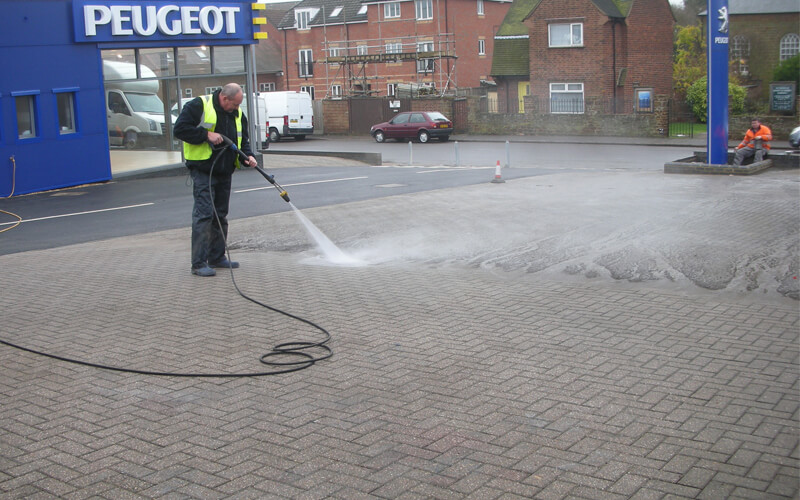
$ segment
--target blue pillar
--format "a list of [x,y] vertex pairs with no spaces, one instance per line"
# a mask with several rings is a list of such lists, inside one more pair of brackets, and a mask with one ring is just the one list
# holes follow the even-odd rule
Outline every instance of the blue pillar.
[[708,0],[707,51],[707,87],[708,121],[707,151],[709,164],[727,164],[728,129],[728,59],[729,55],[728,16],[728,0]]

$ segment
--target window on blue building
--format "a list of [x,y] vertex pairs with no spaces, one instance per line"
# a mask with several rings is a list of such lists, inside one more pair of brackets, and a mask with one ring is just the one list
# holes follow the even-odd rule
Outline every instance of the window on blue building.
[[76,101],[75,92],[63,91],[61,92],[56,92],[56,100],[58,116],[59,135],[75,134],[77,132],[76,113]]
[[26,139],[38,137],[37,120],[37,102],[36,95],[21,95],[15,97],[17,120],[18,139]]

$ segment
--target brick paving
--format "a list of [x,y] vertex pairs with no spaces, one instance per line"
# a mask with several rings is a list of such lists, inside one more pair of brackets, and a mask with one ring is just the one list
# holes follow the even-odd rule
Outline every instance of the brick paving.
[[[703,290],[685,282],[606,280],[535,272],[523,265],[481,266],[499,254],[528,258],[534,252],[514,252],[518,240],[498,242],[494,233],[475,236],[485,244],[456,257],[407,254],[360,267],[331,266],[315,260],[291,212],[230,223],[238,286],[256,299],[319,323],[331,332],[334,357],[301,372],[257,378],[214,379],[145,376],[74,365],[0,346],[0,498],[481,498],[639,498],[798,498],[799,302],[780,295]],[[188,228],[0,257],[2,339],[67,357],[143,370],[218,373],[261,371],[258,357],[280,342],[318,338],[307,326],[262,309],[235,294],[228,273],[203,279],[188,274]],[[430,214],[452,209],[450,226],[465,232],[487,190],[501,190],[514,201],[545,181],[555,186],[543,204],[579,189],[555,175],[504,183],[395,197],[306,211],[337,241],[364,243],[413,220],[431,224]],[[771,219],[747,214],[752,200],[734,190],[739,224],[722,224],[732,242],[746,239],[772,242],[788,233],[797,239],[797,173],[783,173],[730,180],[693,179],[687,182],[786,183]],[[611,192],[591,201],[600,210],[620,197]],[[685,191],[686,200],[669,199],[669,206],[691,203],[699,188]],[[786,258],[787,265],[797,261],[797,246]]]

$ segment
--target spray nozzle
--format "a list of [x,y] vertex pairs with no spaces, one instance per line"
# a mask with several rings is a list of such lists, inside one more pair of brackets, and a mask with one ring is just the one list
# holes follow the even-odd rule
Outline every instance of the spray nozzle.
[[291,201],[290,200],[287,192],[285,190],[281,192],[280,195],[287,203]]

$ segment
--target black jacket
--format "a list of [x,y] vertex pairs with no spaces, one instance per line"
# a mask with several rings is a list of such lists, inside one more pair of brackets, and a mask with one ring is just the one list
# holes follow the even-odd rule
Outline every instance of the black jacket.
[[[174,125],[173,132],[175,137],[190,144],[201,144],[207,141],[208,131],[198,126],[202,117],[204,106],[202,98],[198,97],[185,104]],[[248,122],[241,110],[230,113],[224,111],[219,104],[219,89],[212,94],[212,101],[217,114],[217,122],[213,131],[228,137],[236,144],[236,128],[235,119],[237,113],[242,113],[242,137],[241,150],[248,156],[254,156],[249,143]],[[224,145],[212,146],[212,156],[207,160],[198,161],[186,160],[186,166],[207,173],[211,171],[213,165],[213,175],[231,175],[235,169],[236,152],[229,148],[222,152]]]

